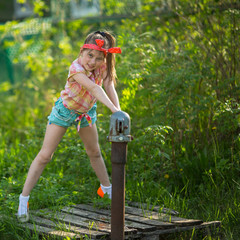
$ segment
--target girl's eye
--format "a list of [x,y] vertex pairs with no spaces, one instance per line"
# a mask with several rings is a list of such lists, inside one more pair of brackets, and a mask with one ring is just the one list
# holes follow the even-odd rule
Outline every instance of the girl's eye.
[[90,52],[88,55],[91,59],[93,56]]

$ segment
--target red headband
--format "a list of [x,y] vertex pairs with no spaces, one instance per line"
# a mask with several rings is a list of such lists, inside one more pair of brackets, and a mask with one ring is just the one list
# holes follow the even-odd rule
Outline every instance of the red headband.
[[119,47],[115,47],[107,49],[102,48],[102,47],[104,44],[104,40],[98,39],[94,40],[96,41],[97,45],[93,44],[85,44],[81,47],[84,48],[92,49],[104,52],[105,56],[108,52],[111,53],[121,53],[121,49]]

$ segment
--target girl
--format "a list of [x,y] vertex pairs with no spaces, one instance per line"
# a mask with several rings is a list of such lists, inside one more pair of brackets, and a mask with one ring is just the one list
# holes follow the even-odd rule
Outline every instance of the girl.
[[[120,107],[118,97],[114,87],[116,74],[115,69],[115,53],[121,53],[121,49],[113,46],[115,45],[115,39],[110,33],[97,31],[88,35],[83,46],[81,47],[79,57],[71,64],[65,88],[61,93],[60,97],[56,102],[48,119],[49,121],[46,130],[45,136],[42,147],[40,151],[32,163],[27,176],[22,193],[20,194],[19,201],[18,217],[21,222],[25,222],[29,220],[29,194],[37,182],[45,167],[51,159],[54,152],[69,126],[76,125],[79,134],[84,144],[86,151],[91,163],[92,167],[100,181],[100,186],[97,192],[102,198],[106,192],[111,200],[111,186],[105,165],[99,148],[97,128],[95,123],[96,121],[96,101],[98,100],[108,107],[113,112],[120,111]],[[105,91],[101,88],[103,82]]]

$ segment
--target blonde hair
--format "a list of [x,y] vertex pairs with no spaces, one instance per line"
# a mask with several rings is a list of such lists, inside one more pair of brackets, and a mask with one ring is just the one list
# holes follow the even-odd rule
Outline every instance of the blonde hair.
[[[104,43],[103,48],[108,49],[114,47],[116,42],[115,37],[110,33],[106,31],[100,32],[102,31],[97,31],[89,34],[86,38],[84,44],[96,44],[95,40],[98,39],[104,40]],[[110,80],[114,82],[115,85],[116,83],[116,79],[117,77],[115,67],[115,54],[113,53],[107,53],[106,59],[107,67],[107,74],[105,80],[108,76],[110,79]]]

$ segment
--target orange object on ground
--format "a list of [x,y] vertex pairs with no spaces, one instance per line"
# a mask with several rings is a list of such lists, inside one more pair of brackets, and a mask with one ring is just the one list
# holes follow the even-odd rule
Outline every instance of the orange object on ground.
[[104,193],[101,188],[100,186],[97,192],[98,195],[103,198],[104,197]]

